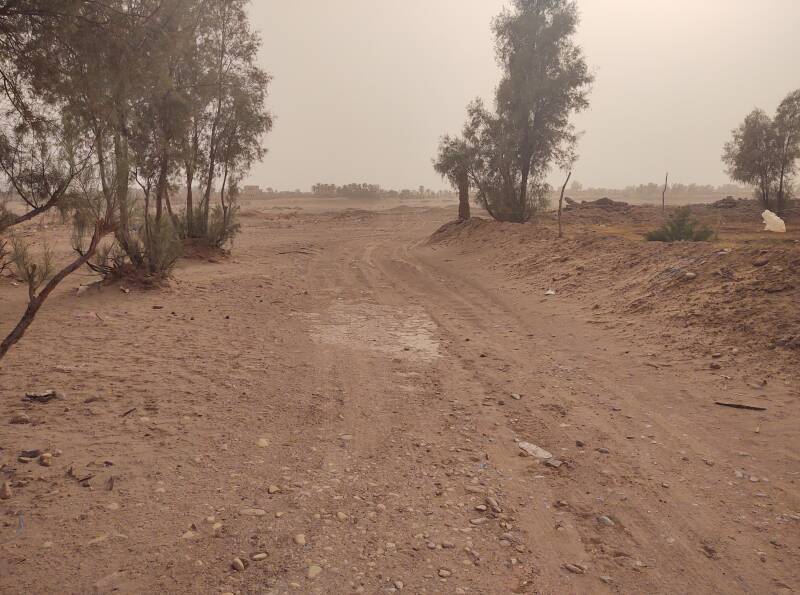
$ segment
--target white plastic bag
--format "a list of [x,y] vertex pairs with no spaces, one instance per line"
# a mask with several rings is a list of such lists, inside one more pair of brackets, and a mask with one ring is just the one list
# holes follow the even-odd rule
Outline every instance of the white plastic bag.
[[766,231],[777,233],[786,233],[786,226],[784,221],[774,213],[768,210],[766,210],[762,215],[764,222]]

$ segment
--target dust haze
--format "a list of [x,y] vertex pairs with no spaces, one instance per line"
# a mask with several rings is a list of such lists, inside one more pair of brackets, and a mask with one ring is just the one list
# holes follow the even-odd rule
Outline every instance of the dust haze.
[[0,0],[0,594],[447,595],[800,594],[800,100],[798,0]]
[[[476,96],[490,99],[499,74],[493,51],[490,22],[506,3],[501,0],[407,0],[403,2],[356,0],[291,2],[280,0],[259,0],[250,8],[254,25],[264,33],[263,63],[277,77],[271,101],[279,115],[264,164],[253,171],[252,183],[267,187],[308,190],[315,182],[347,183],[360,180],[394,188],[443,187],[440,179],[430,170],[430,152],[442,131],[457,133],[461,128],[466,102]],[[577,117],[576,124],[585,133],[580,145],[582,158],[575,175],[584,185],[611,188],[658,181],[670,169],[678,182],[720,185],[728,180],[719,160],[720,149],[738,118],[757,105],[773,110],[786,91],[797,86],[797,33],[800,28],[800,4],[791,0],[772,0],[762,3],[740,0],[580,0],[582,19],[578,34],[596,77],[590,111]]]

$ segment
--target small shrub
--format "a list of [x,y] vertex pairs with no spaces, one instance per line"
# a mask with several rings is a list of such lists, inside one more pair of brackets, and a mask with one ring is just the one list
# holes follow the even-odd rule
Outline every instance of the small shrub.
[[147,264],[148,272],[154,275],[167,277],[182,254],[182,244],[179,236],[174,227],[170,217],[164,215],[158,223],[153,217],[148,215],[147,228],[139,232],[143,249],[143,255]]
[[701,242],[708,241],[714,238],[714,231],[706,225],[700,223],[693,217],[689,207],[682,207],[674,213],[664,225],[659,229],[646,233],[644,238],[648,241],[665,242],[679,242],[683,241],[694,242]]
[[207,240],[210,246],[221,249],[233,242],[235,236],[239,234],[241,230],[241,226],[238,222],[238,218],[240,211],[240,206],[233,204],[226,207],[219,205],[215,205],[210,214],[207,236]]
[[53,275],[53,265],[52,252],[48,245],[44,245],[41,258],[36,258],[31,252],[29,244],[19,236],[11,236],[11,250],[10,259],[16,271],[16,276],[28,286],[30,292],[33,293]]

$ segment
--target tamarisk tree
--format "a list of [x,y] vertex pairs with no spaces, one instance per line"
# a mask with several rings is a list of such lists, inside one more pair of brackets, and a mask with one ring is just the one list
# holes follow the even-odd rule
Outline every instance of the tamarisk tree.
[[495,219],[516,222],[527,222],[546,202],[550,189],[545,180],[553,165],[570,161],[578,136],[569,118],[588,107],[588,94],[593,78],[589,72],[582,50],[574,41],[579,19],[576,2],[572,0],[514,0],[511,7],[494,20],[497,58],[504,73],[495,93],[494,110],[488,110],[480,99],[470,104],[463,136],[470,153],[470,181],[477,191],[477,200]]

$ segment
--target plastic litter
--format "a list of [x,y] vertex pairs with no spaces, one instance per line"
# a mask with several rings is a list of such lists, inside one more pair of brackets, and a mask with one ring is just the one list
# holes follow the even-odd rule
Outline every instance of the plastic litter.
[[786,226],[784,221],[774,213],[768,210],[766,210],[762,215],[764,222],[766,231],[777,233],[786,233]]

